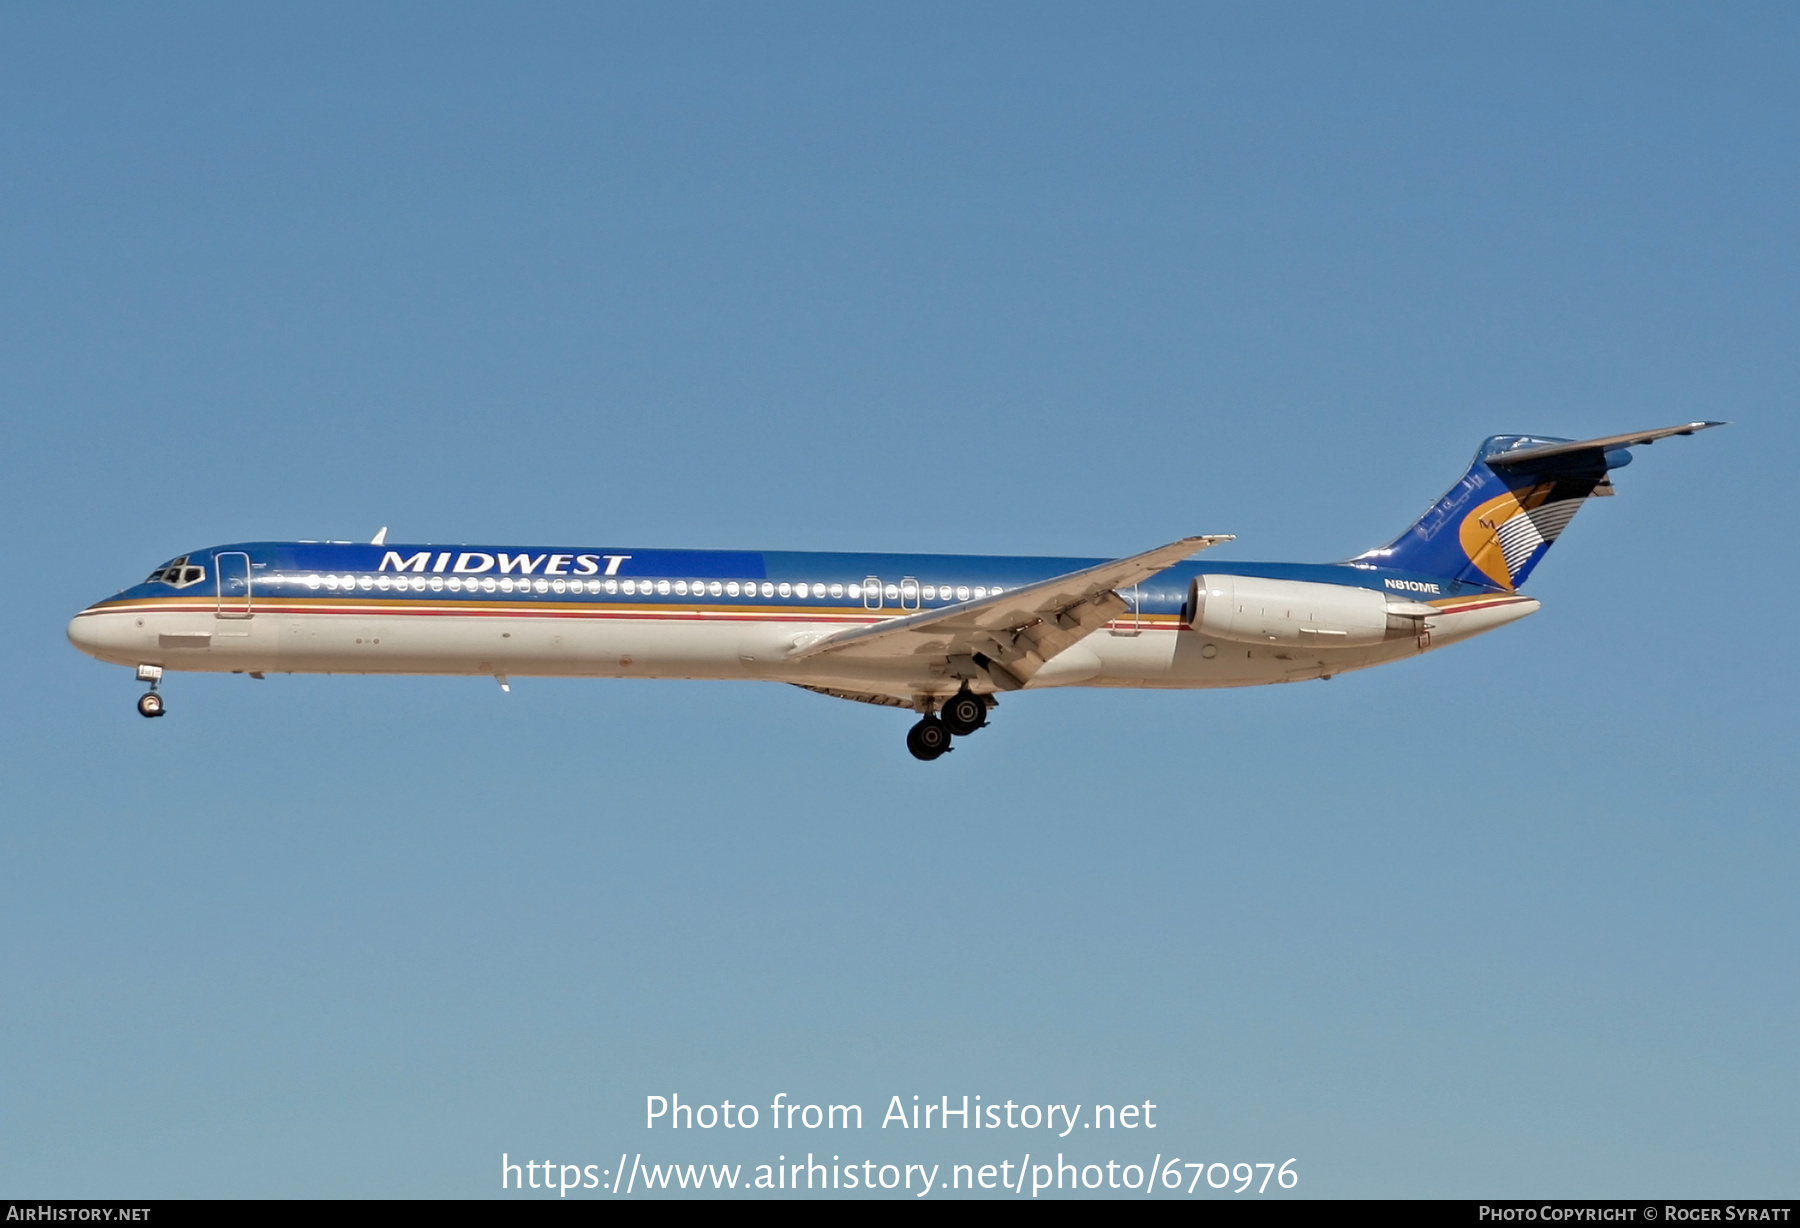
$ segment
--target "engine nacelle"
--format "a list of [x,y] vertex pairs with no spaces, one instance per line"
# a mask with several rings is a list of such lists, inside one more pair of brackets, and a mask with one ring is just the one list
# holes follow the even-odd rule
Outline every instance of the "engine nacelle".
[[1200,575],[1193,583],[1189,598],[1190,626],[1205,635],[1238,642],[1297,645],[1312,648],[1372,646],[1400,638],[1421,638],[1425,631],[1423,619],[1430,610],[1411,601],[1395,602],[1376,590],[1349,586],[1226,575]]

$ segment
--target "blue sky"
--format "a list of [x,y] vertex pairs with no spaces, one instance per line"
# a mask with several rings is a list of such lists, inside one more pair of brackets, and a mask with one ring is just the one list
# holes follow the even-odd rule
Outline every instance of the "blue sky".
[[[857,1101],[876,1114],[892,1095],[1162,1105],[1156,1139],[1079,1141],[1091,1159],[1287,1160],[1310,1195],[1739,1196],[1790,1194],[1798,1156],[1793,601],[1786,525],[1795,439],[1800,20],[1788,6],[510,6],[9,6],[0,18],[0,513],[15,555],[0,730],[0,1192],[8,1196],[497,1194],[499,1157],[765,1162],[785,1140],[646,1134],[642,1098]],[[1488,638],[1371,674],[1237,693],[1067,692],[1008,698],[993,728],[932,766],[904,755],[905,718],[772,685],[418,679],[175,677],[160,722],[134,714],[135,683],[65,644],[68,616],[181,551],[238,539],[359,537],[751,548],[1128,554],[1191,532],[1237,533],[1229,558],[1335,560],[1389,539],[1451,482],[1487,433],[1597,434],[1700,418],[1732,427],[1646,449],[1531,578],[1543,612]],[[870,1126],[838,1155],[987,1162],[987,1143]],[[992,1159],[1053,1145],[1001,1137]]]

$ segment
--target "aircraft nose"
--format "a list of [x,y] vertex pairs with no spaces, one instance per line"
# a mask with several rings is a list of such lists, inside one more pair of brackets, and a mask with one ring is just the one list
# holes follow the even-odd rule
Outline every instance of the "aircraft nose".
[[103,645],[103,638],[100,632],[100,621],[95,617],[78,614],[70,623],[67,629],[67,636],[72,645],[87,655],[98,656]]

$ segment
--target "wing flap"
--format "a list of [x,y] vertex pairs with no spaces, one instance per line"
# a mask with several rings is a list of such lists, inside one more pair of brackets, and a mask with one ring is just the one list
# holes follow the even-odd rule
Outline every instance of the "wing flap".
[[838,699],[880,706],[910,709],[913,705],[907,698],[886,692],[875,692],[853,691],[837,688],[799,683],[793,683],[800,689]]

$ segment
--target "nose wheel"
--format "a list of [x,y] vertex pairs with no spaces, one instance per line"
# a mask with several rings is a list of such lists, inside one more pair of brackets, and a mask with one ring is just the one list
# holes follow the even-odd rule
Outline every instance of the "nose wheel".
[[139,698],[136,705],[138,712],[146,718],[160,717],[166,713],[164,703],[157,689],[164,671],[160,666],[150,665],[139,665],[137,669],[138,681],[149,682],[150,690]]

